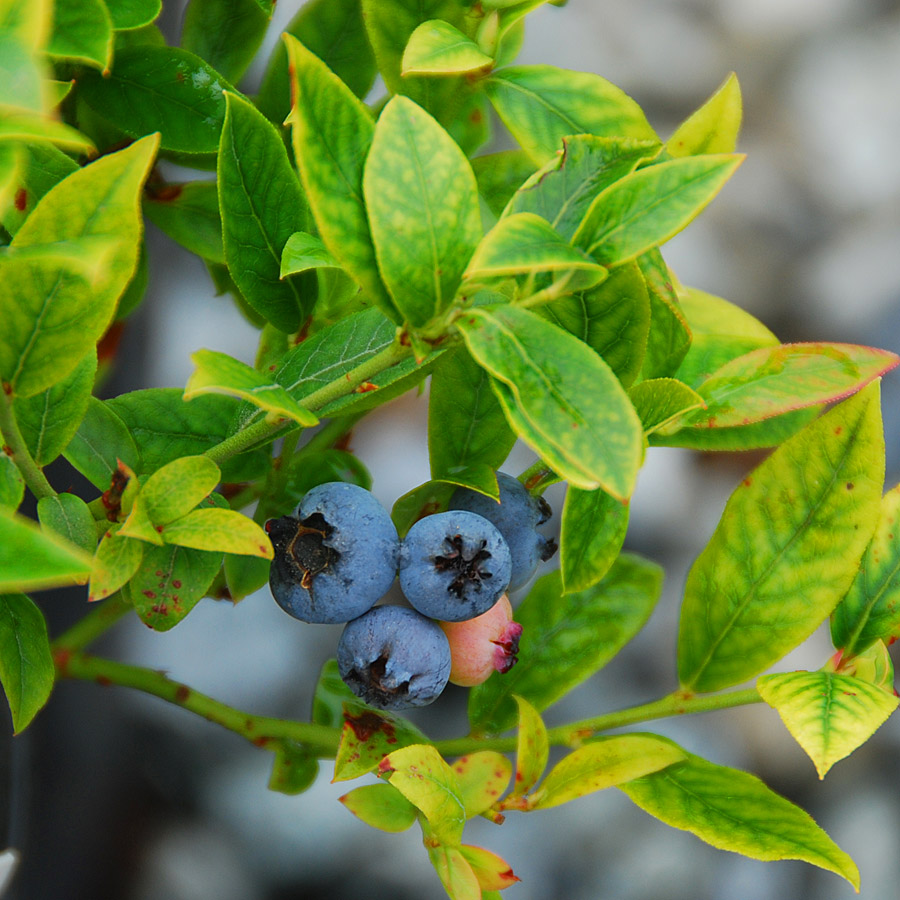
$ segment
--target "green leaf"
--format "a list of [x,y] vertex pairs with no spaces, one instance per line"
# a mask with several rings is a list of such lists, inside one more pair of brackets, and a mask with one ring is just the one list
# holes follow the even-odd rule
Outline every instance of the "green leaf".
[[686,759],[687,754],[670,741],[648,734],[628,734],[595,740],[569,753],[549,772],[539,788],[531,797],[531,809],[545,809],[560,805],[595,791],[618,785],[659,771]]
[[[150,268],[147,262],[147,246],[146,241],[142,240],[140,246],[140,251],[138,255],[138,264],[127,286],[119,298],[119,305],[116,311],[116,322],[121,322],[133,313],[142,303],[147,292],[147,286],[150,281]],[[108,363],[109,359],[104,359],[103,363]]]
[[79,81],[79,95],[95,113],[129,136],[135,137],[159,131],[162,150],[191,154],[216,154],[225,114],[224,92],[234,90],[223,76],[196,55],[180,48],[145,44],[124,49],[117,53],[111,72],[106,78],[95,72],[86,72]]
[[579,487],[590,489],[600,486],[619,499],[630,497],[642,456],[642,433],[639,419],[615,375],[602,358],[576,338],[526,310],[502,307],[493,309],[475,308],[457,322],[471,354],[506,390],[497,394],[511,425],[559,475]]
[[571,71],[545,65],[506,67],[492,74],[484,83],[485,90],[499,116],[521,146],[538,165],[545,164],[560,148],[563,137],[582,134],[653,141],[658,140],[638,104],[616,86],[596,74]]
[[[308,0],[285,29],[325,63],[358,97],[365,98],[371,89],[376,75],[374,55],[368,41],[362,16],[360,0]],[[273,124],[280,125],[290,113],[291,101],[287,54],[284,46],[279,43],[273,50],[256,99],[258,108]]]
[[751,424],[773,416],[843,398],[894,368],[900,360],[894,353],[872,348],[838,343],[798,343],[756,349],[726,364],[696,388],[706,403],[706,409],[688,415],[685,420],[691,428],[712,428]]
[[89,586],[88,600],[92,602],[106,598],[124,586],[140,568],[144,555],[145,546],[142,542],[119,534],[119,525],[110,525],[97,546]]
[[629,516],[629,506],[618,501],[602,490],[585,491],[570,485],[567,490],[561,520],[560,549],[560,571],[564,593],[574,593],[588,590],[600,582],[607,573],[619,554],[627,531]]
[[36,114],[41,114],[50,107],[46,80],[47,69],[39,61],[25,40],[10,32],[0,32],[0,111]]
[[684,688],[700,692],[722,689],[760,673],[809,636],[846,593],[856,573],[863,552],[875,526],[882,491],[884,449],[877,382],[823,416],[782,445],[742,482],[729,500],[716,531],[692,567],[686,583],[678,643],[679,677]]
[[97,241],[110,248],[101,271],[88,282],[69,267],[62,269],[47,262],[24,262],[29,254],[5,257],[4,266],[18,266],[23,279],[0,295],[0,314],[7,325],[6,339],[0,349],[0,374],[18,396],[33,396],[65,378],[91,349],[113,318],[117,299],[129,281],[137,263],[140,231],[139,202],[140,191],[156,150],[157,138],[152,135],[116,153],[109,154],[64,179],[45,195],[17,233],[10,247],[23,250],[57,242]]
[[169,545],[157,547],[144,545],[142,564],[128,585],[129,595],[139,617],[147,626],[157,631],[167,631],[179,623],[194,607],[211,585],[222,564],[222,553],[204,551]]
[[489,374],[476,363],[463,346],[446,355],[435,368],[431,381],[428,421],[428,444],[432,478],[488,491],[492,496],[498,496],[494,472],[502,466],[515,441],[515,437],[491,388]]
[[27,197],[17,186],[17,181],[21,178],[22,160],[22,155],[20,146],[9,141],[0,142],[0,225],[9,215],[11,210],[15,211],[14,215],[19,214],[18,206],[24,207]]
[[281,255],[288,238],[297,231],[306,230],[308,219],[305,200],[281,139],[271,124],[246,100],[229,93],[226,97],[226,115],[219,149],[217,165],[219,200],[222,217],[225,259],[232,277],[250,306],[274,325],[289,333],[296,331],[311,311],[315,298],[315,280],[307,277],[281,278]]
[[427,848],[429,857],[448,896],[453,900],[482,900],[483,896],[478,880],[471,866],[459,848],[455,846],[449,846],[439,843],[435,845],[429,841]]
[[97,530],[93,516],[87,505],[82,499],[71,493],[62,493],[53,496],[41,498],[36,505],[39,520],[44,529],[49,529],[89,554],[93,554],[97,544]]
[[681,382],[673,378],[657,378],[643,381],[629,389],[629,396],[641,420],[645,434],[649,434],[666,427],[671,427],[674,422],[706,405],[703,396]]
[[442,20],[462,31],[467,25],[464,8],[455,0],[362,0],[362,11],[369,42],[374,52],[378,69],[390,94],[403,94],[420,105],[443,124],[448,123],[458,113],[469,90],[463,77],[446,76],[442,78],[411,75],[404,77],[402,73],[402,57],[412,35],[417,27],[427,21]]
[[24,480],[13,460],[4,452],[0,452],[0,514],[17,509],[23,500],[24,494]]
[[365,165],[363,189],[379,270],[399,312],[414,326],[423,326],[444,311],[452,300],[467,263],[482,234],[474,173],[459,147],[431,116],[410,100],[399,95],[390,100],[380,116]]
[[119,535],[123,537],[132,538],[158,546],[162,546],[164,542],[161,535],[161,526],[155,526],[149,515],[143,498],[139,494],[133,501],[131,509],[120,528]]
[[549,757],[549,740],[546,727],[538,711],[522,696],[514,696],[518,714],[518,725],[515,774],[512,791],[512,796],[521,796],[529,792],[541,777],[547,765]]
[[341,679],[336,658],[332,658],[323,663],[315,688],[312,705],[311,721],[316,724],[331,727],[341,727],[345,724],[344,717],[344,704],[348,702],[351,706],[360,702]]
[[272,559],[273,549],[266,533],[251,519],[235,511],[225,509],[209,508],[195,510],[167,524],[162,531],[163,540],[167,543],[202,550],[211,550]]
[[113,27],[117,30],[128,30],[137,29],[150,24],[156,20],[162,9],[162,0],[104,0],[112,21]]
[[591,276],[591,281],[598,283],[606,277],[607,271],[590,257],[566,242],[545,219],[531,212],[522,212],[504,216],[478,245],[466,267],[465,278],[476,282],[511,275],[578,270],[581,277]]
[[292,796],[300,794],[310,788],[315,781],[319,771],[319,762],[305,746],[283,739],[276,745],[272,771],[268,785],[269,790]]
[[874,533],[849,591],[834,611],[831,622],[831,634],[834,645],[849,655],[859,654],[878,640],[890,641],[900,635],[900,534],[896,526],[900,509],[900,484],[884,495]]
[[291,116],[293,146],[304,189],[320,235],[326,247],[378,306],[396,323],[402,320],[383,284],[379,273],[363,195],[363,174],[365,161],[372,142],[375,126],[367,107],[357,99],[346,85],[316,56],[290,35],[284,35],[292,75],[291,80],[294,104]]
[[53,688],[55,673],[50,649],[46,623],[42,614],[30,598],[22,593],[0,594],[0,679],[10,707],[14,733],[18,734],[27,726],[46,702]]
[[351,813],[370,826],[389,833],[399,833],[407,830],[417,820],[418,809],[404,797],[402,793],[390,784],[378,783],[361,786],[338,798]]
[[27,398],[15,398],[14,409],[16,419],[29,450],[38,466],[47,466],[63,452],[75,435],[88,409],[97,369],[97,353],[91,350],[69,375],[45,391]]
[[351,452],[330,448],[320,451],[304,450],[296,456],[290,465],[282,495],[281,504],[291,510],[307,492],[317,485],[335,481],[340,481],[355,484],[367,490],[372,490],[372,476],[359,458]]
[[465,821],[465,812],[458,785],[451,769],[434,747],[426,744],[416,744],[393,751],[379,764],[379,772],[411,803],[422,812],[436,838],[443,843],[453,846],[459,845]]
[[703,154],[730,153],[735,151],[742,118],[742,101],[740,87],[736,75],[732,72],[710,98],[678,127],[666,144],[666,151],[673,157]]
[[226,354],[202,348],[190,356],[196,367],[185,386],[184,399],[189,401],[203,394],[213,393],[232,395],[243,398],[276,418],[284,417],[295,421],[305,428],[318,423],[318,418],[311,412],[299,406],[283,387],[271,381],[252,367]]
[[401,63],[402,76],[429,74],[457,74],[481,71],[493,67],[494,60],[480,49],[477,44],[450,23],[439,19],[433,19],[421,23],[412,33],[404,51]]
[[469,693],[469,716],[476,731],[499,732],[510,726],[514,719],[514,709],[509,699],[514,694],[524,697],[539,710],[544,710],[606,665],[643,627],[654,608],[662,587],[663,573],[660,567],[636,555],[621,553],[598,584],[584,590],[564,593],[559,571],[541,577],[516,611],[515,618],[523,627],[518,664],[502,676],[493,676]]
[[[31,213],[41,198],[55,185],[80,167],[71,158],[51,144],[44,142],[31,142],[21,144],[19,148],[19,164],[15,180],[15,200],[5,208],[0,203],[0,221],[11,236],[15,236],[24,221]],[[0,120],[0,134],[2,131],[4,120]],[[6,142],[0,146],[9,146]]]
[[113,24],[108,11],[102,0],[53,0],[53,28],[45,51],[53,58],[68,60],[91,66],[102,71],[108,70],[113,48]]
[[369,708],[355,697],[343,703],[343,726],[340,743],[336,757],[333,781],[349,780],[377,769],[389,753],[410,745],[420,746],[428,740],[414,725],[403,718]]
[[705,428],[699,429],[683,428],[671,434],[664,432],[656,432],[648,436],[649,444],[653,446],[666,446],[691,448],[703,451],[739,451],[778,446],[797,433],[815,419],[822,410],[817,406],[791,412],[748,425],[728,428]]
[[507,757],[497,751],[486,750],[470,753],[459,758],[450,766],[457,782],[467,819],[483,813],[499,800],[508,787],[512,771],[512,765]]
[[289,275],[317,268],[339,268],[339,264],[329,252],[320,239],[313,235],[301,231],[291,235],[285,244],[281,259],[280,276],[284,278]]
[[690,832],[715,847],[735,852],[759,860],[799,859],[840,875],[859,890],[859,873],[854,863],[805,812],[771,790],[757,778],[745,772],[713,764],[689,754],[686,761],[618,787],[640,808],[669,825]]
[[531,158],[521,150],[508,150],[476,157],[471,163],[481,197],[495,217],[499,217],[507,206],[517,189],[534,173],[535,165]]
[[86,153],[95,150],[94,145],[90,138],[71,127],[52,119],[39,117],[31,113],[11,111],[0,116],[0,142],[13,140],[26,142],[41,141],[48,141],[75,152]]
[[[332,325],[326,327],[298,345],[286,356],[274,376],[276,382],[282,385],[294,399],[300,402],[315,391],[342,377],[392,344],[396,336],[396,328],[378,309],[368,309],[345,317]],[[410,357],[374,376],[359,393],[353,393],[316,408],[321,417],[339,414],[348,415],[392,398],[427,376],[430,365],[444,352],[438,349],[421,363]],[[262,416],[258,411],[245,406],[241,410],[237,421],[238,431]]]
[[650,301],[645,283],[636,264],[628,263],[611,270],[607,279],[595,288],[575,295],[562,297],[540,307],[539,314],[578,338],[598,353],[610,367],[625,387],[629,387],[640,373],[647,346],[650,327]]
[[441,481],[428,481],[401,496],[394,504],[390,515],[402,539],[414,523],[425,516],[446,510],[451,496],[456,488],[457,484]]
[[206,456],[186,456],[175,460],[155,471],[143,484],[139,497],[153,525],[166,525],[187,514],[211,493],[220,480],[219,467]]
[[51,16],[52,8],[49,0],[3,0],[0,4],[0,29],[17,37],[30,48],[36,50],[40,48],[45,41],[51,25]]
[[[152,388],[124,394],[105,402],[124,422],[140,448],[142,460],[136,471],[145,475],[182,456],[199,455],[226,438],[239,404],[238,400],[220,395],[202,395],[189,402],[184,402],[182,390],[175,388]],[[268,456],[264,450],[254,450],[231,459],[221,465],[222,480],[236,482],[258,478],[268,468]]]
[[117,470],[117,461],[121,460],[134,471],[142,471],[141,456],[136,444],[124,421],[105,403],[93,397],[89,397],[87,409],[75,434],[63,452],[66,459],[96,487],[104,491],[109,488],[113,475]]
[[691,331],[681,309],[673,284],[673,279],[659,250],[654,248],[638,257],[637,262],[648,293],[650,304],[650,327],[642,369],[642,376],[647,379],[672,376],[679,367],[690,347],[692,340]]
[[55,587],[84,581],[91,570],[91,559],[79,547],[47,530],[40,529],[30,520],[6,511],[0,511],[0,591],[20,591]]
[[[115,322],[121,322],[132,314],[140,305],[145,297],[149,281],[149,268],[146,247],[146,243],[143,239],[140,244],[137,267],[131,279],[119,299]],[[108,357],[101,361],[108,365],[110,361]],[[113,353],[117,348],[113,346]]]
[[504,211],[504,215],[525,212],[535,213],[545,219],[567,242],[573,237],[596,196],[616,181],[632,172],[642,161],[650,159],[659,151],[659,142],[590,135],[574,135],[562,139],[562,153],[556,154],[537,172],[530,176],[515,193]]
[[763,700],[777,711],[788,730],[812,760],[821,780],[835,763],[847,756],[864,743],[888,718],[900,702],[896,696],[882,688],[857,678],[825,671],[780,673],[761,677],[757,682],[757,688]]
[[244,74],[257,52],[267,29],[272,13],[271,5],[266,9],[256,0],[190,0],[185,9],[180,45],[200,57],[233,83],[237,83]]
[[616,181],[597,196],[572,240],[605,265],[614,265],[635,258],[672,237],[689,224],[712,200],[744,159],[742,155],[716,154],[707,156],[676,159],[643,168]]
[[681,311],[689,326],[692,337],[690,346],[676,373],[677,378],[695,389],[718,369],[732,360],[750,351],[763,347],[776,345],[780,342],[769,329],[751,315],[728,301],[710,294],[688,287],[680,298]]
[[226,554],[223,570],[228,593],[231,600],[236,603],[260,589],[268,583],[270,566],[269,561],[263,558]]
[[149,220],[174,240],[190,251],[213,262],[224,263],[225,258],[222,240],[222,225],[216,183],[208,181],[197,181],[184,183],[150,184],[145,194],[144,210]]

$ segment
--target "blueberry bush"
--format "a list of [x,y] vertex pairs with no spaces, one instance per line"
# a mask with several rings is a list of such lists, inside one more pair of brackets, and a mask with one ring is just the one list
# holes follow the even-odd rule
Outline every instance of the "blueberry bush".
[[[274,758],[270,789],[300,795],[322,773],[353,785],[341,801],[368,826],[395,832],[417,824],[441,884],[455,900],[492,899],[516,881],[515,862],[464,842],[466,819],[481,815],[497,824],[615,786],[647,813],[718,847],[763,860],[800,859],[860,884],[856,865],[807,814],[750,774],[713,763],[657,734],[621,729],[661,718],[763,702],[774,708],[822,776],[875,732],[898,705],[887,646],[900,631],[900,487],[883,494],[884,454],[878,379],[899,362],[891,352],[840,343],[781,343],[766,326],[728,301],[678,281],[659,248],[698,216],[739,168],[740,87],[733,74],[668,137],[660,137],[633,98],[598,75],[514,62],[534,0],[309,0],[273,50],[257,95],[236,89],[266,33],[275,0],[189,0],[179,46],[169,46],[156,24],[162,0],[0,0],[0,590],[0,676],[17,734],[39,713],[60,678],[99,681],[147,692],[239,734]],[[660,594],[663,572],[655,562],[623,550],[634,486],[648,446],[724,452],[773,448],[735,487],[717,528],[687,576],[671,664],[678,688],[644,704],[548,728],[541,713],[604,666],[643,628]],[[89,644],[125,616],[161,632],[175,627],[203,597],[275,601],[303,628],[346,621],[339,645],[326,651],[309,721],[286,721],[232,708],[156,671],[88,653]],[[142,216],[203,260],[213,280],[260,332],[245,361],[200,349],[184,389],[145,389],[100,400],[110,363],[104,338],[140,305],[148,279]],[[381,509],[364,463],[345,449],[348,433],[370,411],[427,385],[430,478]],[[404,716],[408,707],[437,702],[448,679],[468,687],[468,734],[435,742]],[[34,590],[84,584],[84,618],[51,640]],[[778,663],[829,618],[835,653],[814,671],[779,671]],[[95,487],[88,497],[58,490],[43,470],[61,455]],[[500,472],[516,439],[533,451],[533,465],[519,473]],[[556,481],[568,486],[555,520],[541,494]],[[196,171],[191,181],[168,182],[162,160]],[[37,501],[38,523],[18,511],[28,490]]]

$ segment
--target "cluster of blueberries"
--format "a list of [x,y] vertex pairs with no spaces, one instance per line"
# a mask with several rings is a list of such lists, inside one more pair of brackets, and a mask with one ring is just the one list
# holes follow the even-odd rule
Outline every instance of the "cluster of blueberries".
[[[511,621],[511,609],[505,593],[526,584],[541,561],[551,558],[557,546],[535,530],[552,515],[545,500],[533,497],[516,478],[498,472],[500,502],[467,488],[456,489],[446,511],[417,520],[402,542],[389,515],[369,491],[345,482],[330,482],[310,489],[292,514],[265,523],[275,551],[270,573],[270,587],[276,602],[289,614],[308,623],[347,623],[337,646],[340,676],[356,695],[377,708],[396,709],[425,705],[436,699],[450,680],[460,684],[480,684],[495,668],[505,672],[515,661],[521,627]],[[399,587],[410,606],[378,605],[399,574]]]

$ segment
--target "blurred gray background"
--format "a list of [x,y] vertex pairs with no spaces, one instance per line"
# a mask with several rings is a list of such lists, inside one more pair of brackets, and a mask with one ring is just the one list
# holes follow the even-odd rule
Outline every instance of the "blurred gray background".
[[[734,70],[744,91],[745,121],[740,147],[749,158],[701,219],[663,249],[681,281],[725,297],[756,314],[784,340],[838,340],[900,350],[900,4],[892,0],[573,0],[564,8],[545,7],[531,15],[521,61],[599,72],[634,96],[664,138]],[[13,897],[64,900],[293,900],[297,898],[438,898],[444,896],[415,831],[387,836],[358,822],[336,800],[349,786],[331,783],[327,763],[314,789],[293,799],[266,790],[271,757],[241,739],[156,700],[120,689],[64,683],[31,729],[17,741],[14,839],[25,855]],[[502,828],[478,819],[467,827],[466,840],[503,854],[523,881],[504,896],[533,900],[761,900],[765,898],[849,898],[853,890],[837,877],[797,862],[759,863],[715,850],[650,818],[613,789],[533,817],[511,814]],[[646,725],[715,762],[747,769],[808,810],[860,866],[865,899],[895,898],[900,877],[900,720],[896,716],[822,782],[772,710],[759,706]],[[635,497],[627,546],[666,566],[666,590],[649,626],[611,665],[546,714],[550,725],[652,699],[675,688],[675,640],[679,600],[687,568],[711,533],[731,490],[759,457],[651,449]],[[284,616],[264,590],[236,606],[204,600],[175,631],[156,635],[134,621],[121,622],[102,649],[113,656],[158,668],[227,703],[263,714],[307,717],[316,673],[336,645],[340,627],[306,626]],[[151,293],[126,333],[115,392],[150,386],[183,386],[191,371],[190,352],[207,346],[252,362],[256,335],[226,298],[216,298],[202,263],[150,227]],[[386,505],[428,477],[424,397],[410,395],[369,417],[355,431],[352,446],[375,475],[375,493]],[[464,690],[453,689],[416,719],[434,738],[465,733]],[[900,466],[900,378],[893,372],[883,384],[890,487]],[[819,667],[831,649],[822,631],[778,668]],[[260,62],[301,3],[281,0]],[[57,592],[49,595],[46,608],[62,622],[81,612]],[[162,27],[177,37],[182,4],[167,2]],[[517,445],[506,468],[515,474],[534,460],[528,448]],[[254,91],[263,65],[252,69],[241,88]],[[547,496],[558,513],[563,495],[553,489]]]

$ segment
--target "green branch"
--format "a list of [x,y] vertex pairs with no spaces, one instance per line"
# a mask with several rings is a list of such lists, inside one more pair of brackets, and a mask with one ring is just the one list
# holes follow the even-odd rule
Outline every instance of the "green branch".
[[[255,715],[233,708],[153,670],[101,658],[75,651],[76,640],[70,636],[83,624],[80,623],[53,644],[58,676],[130,687],[161,698],[234,732],[259,746],[264,746],[271,741],[288,740],[303,744],[311,753],[324,758],[335,758],[342,732],[337,728]],[[760,702],[761,698],[754,688],[711,695],[696,695],[678,691],[656,701],[549,729],[548,736],[551,745],[575,747],[600,732],[656,719],[729,708]],[[436,741],[435,746],[444,757],[453,757],[488,749],[507,752],[516,751],[517,737],[470,737]]]
[[96,682],[103,685],[114,684],[133,688],[158,697],[236,733],[258,746],[265,746],[272,741],[287,740],[303,744],[313,755],[334,759],[339,743],[340,729],[309,723],[303,723],[250,714],[231,707],[151,669],[126,664],[82,653],[67,654],[58,652],[56,658],[58,676]]
[[[368,360],[298,401],[301,406],[314,412],[334,401],[354,392],[360,385],[395,365],[412,354],[412,349],[396,341]],[[271,423],[262,420],[249,426],[207,450],[204,454],[218,464],[233,456],[273,439],[288,430],[294,430],[283,422]]]
[[92,606],[91,610],[71,627],[52,642],[51,649],[54,655],[75,653],[81,651],[104,633],[133,607],[123,599],[121,592],[117,591],[105,600]]
[[0,401],[0,431],[3,437],[4,449],[19,469],[27,485],[37,499],[57,496],[56,492],[34,460],[21,433],[14,413],[12,396],[3,389]]
[[[677,691],[655,701],[548,729],[548,737],[551,745],[575,747],[599,733],[626,726],[662,718],[712,711],[756,703],[762,700],[755,688],[716,694],[689,694],[683,691]],[[517,740],[516,736],[489,738],[471,736],[466,738],[437,741],[435,745],[442,755],[452,757],[486,749],[508,752],[516,750]]]

